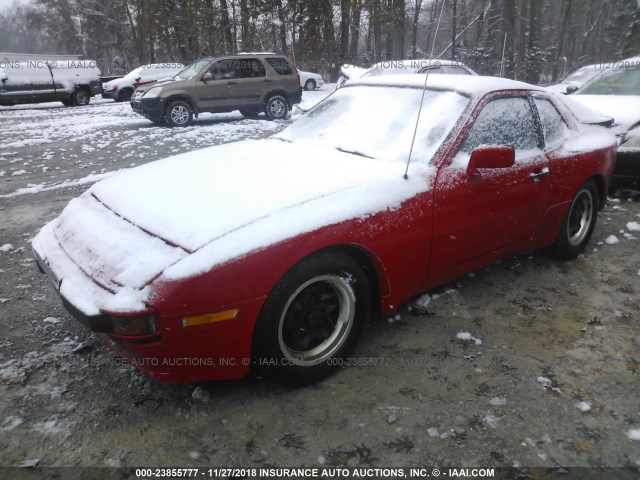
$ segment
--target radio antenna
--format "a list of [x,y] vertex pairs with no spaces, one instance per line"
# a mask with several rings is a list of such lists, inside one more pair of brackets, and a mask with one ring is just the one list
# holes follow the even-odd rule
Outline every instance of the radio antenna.
[[443,0],[442,5],[437,24],[436,29],[429,60],[429,65],[426,73],[425,78],[420,104],[416,121],[412,138],[410,150],[407,161],[405,171],[403,178],[406,180],[408,179],[408,172],[415,141],[425,95],[427,87],[427,83],[432,64],[435,45],[437,39],[437,35],[445,4],[445,0]]

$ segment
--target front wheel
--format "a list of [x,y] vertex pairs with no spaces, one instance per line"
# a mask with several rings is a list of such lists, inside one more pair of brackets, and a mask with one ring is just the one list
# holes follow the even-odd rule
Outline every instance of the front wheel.
[[551,246],[551,252],[554,257],[565,260],[576,258],[579,254],[583,252],[592,234],[595,227],[599,202],[598,190],[593,180],[589,179],[581,186],[572,201],[555,243]]
[[125,88],[127,89],[122,89],[118,94],[116,100],[118,102],[123,102],[130,101],[131,97],[133,93],[133,90],[129,89]]
[[283,96],[279,95],[275,95],[270,97],[265,106],[265,114],[269,120],[281,120],[285,119],[288,112],[289,106],[287,100]]
[[179,100],[171,103],[168,105],[165,115],[165,120],[168,125],[172,127],[181,127],[188,126],[191,122],[193,118],[193,114],[188,103],[184,101]]
[[253,361],[259,371],[280,382],[295,385],[303,385],[315,382],[325,377],[344,364],[344,360],[353,350],[364,325],[369,318],[371,307],[371,297],[368,279],[362,268],[354,259],[342,253],[325,253],[313,254],[296,265],[280,279],[265,302],[256,324],[253,337]]
[[310,79],[306,81],[305,86],[305,90],[310,91],[315,90],[316,88],[316,82],[312,79]]

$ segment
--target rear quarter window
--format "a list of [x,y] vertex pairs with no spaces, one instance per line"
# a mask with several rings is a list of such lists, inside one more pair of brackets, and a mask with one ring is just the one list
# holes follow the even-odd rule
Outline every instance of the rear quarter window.
[[288,60],[284,58],[277,57],[275,58],[268,58],[266,59],[269,64],[278,74],[283,75],[289,75],[293,74],[293,67],[289,64]]

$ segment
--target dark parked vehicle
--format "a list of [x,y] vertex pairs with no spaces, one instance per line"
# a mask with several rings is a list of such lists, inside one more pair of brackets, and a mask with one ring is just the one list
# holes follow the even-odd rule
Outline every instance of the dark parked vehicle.
[[95,61],[89,60],[31,60],[27,61],[0,61],[0,105],[7,106],[19,104],[60,101],[67,106],[87,105],[92,97],[102,93],[102,87],[100,79],[100,72]]
[[604,71],[581,88],[571,98],[596,111],[614,118],[612,128],[618,139],[618,149],[616,165],[613,178],[616,185],[631,183],[636,185],[640,184],[640,57],[621,62],[624,67]]
[[295,68],[284,56],[264,53],[258,54],[243,54],[198,60],[184,69],[172,80],[137,89],[131,99],[132,109],[155,123],[165,123],[170,126],[187,126],[202,112],[218,113],[238,110],[246,117],[253,118],[264,112],[269,120],[285,119],[292,105],[301,101],[301,90],[298,72]]

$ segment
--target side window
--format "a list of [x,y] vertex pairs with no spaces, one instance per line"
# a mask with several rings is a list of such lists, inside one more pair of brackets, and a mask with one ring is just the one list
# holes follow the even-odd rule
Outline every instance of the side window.
[[222,60],[213,64],[210,70],[214,80],[224,80],[228,79],[239,78],[240,74],[239,68],[236,70],[235,60]]
[[567,137],[569,130],[565,121],[555,107],[548,99],[536,98],[534,100],[538,111],[542,126],[546,147],[553,146],[558,144]]
[[240,78],[255,78],[262,77],[266,76],[266,71],[264,66],[260,60],[253,58],[243,58],[236,61],[238,65],[240,74]]
[[293,70],[291,66],[288,61],[284,58],[278,57],[273,58],[268,58],[266,59],[269,64],[278,74],[283,75],[289,75],[293,74]]
[[481,145],[503,145],[513,147],[516,151],[516,159],[518,156],[518,152],[539,149],[536,125],[530,106],[526,99],[522,97],[512,97],[493,100],[484,106],[460,148],[460,152],[470,154],[472,150]]

